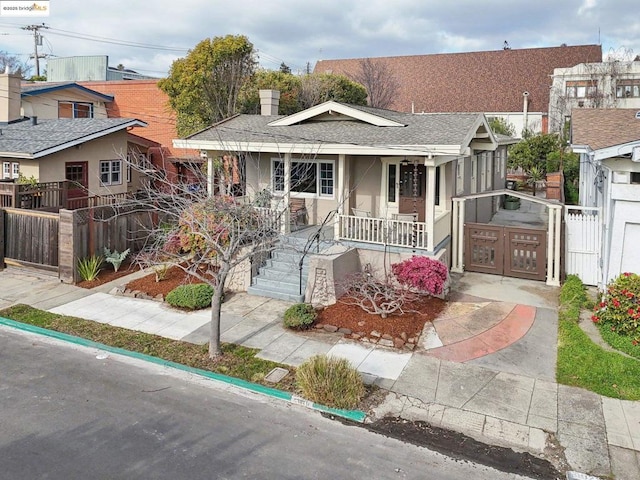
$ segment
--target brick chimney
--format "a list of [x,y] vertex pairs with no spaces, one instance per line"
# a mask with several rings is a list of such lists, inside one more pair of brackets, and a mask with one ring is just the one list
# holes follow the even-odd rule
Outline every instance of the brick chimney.
[[[8,73],[8,68],[4,73],[0,74],[0,90],[3,94],[0,97],[0,124],[5,123],[10,123],[22,119],[21,110],[21,79],[20,75]],[[6,95],[3,93],[8,92]]]
[[278,115],[279,102],[280,96],[280,92],[277,90],[259,90],[260,101],[261,107],[261,115],[266,116]]

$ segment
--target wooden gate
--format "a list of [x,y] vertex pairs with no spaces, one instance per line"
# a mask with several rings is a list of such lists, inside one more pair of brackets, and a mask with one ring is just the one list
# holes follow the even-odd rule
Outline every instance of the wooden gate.
[[58,246],[59,214],[32,210],[7,208],[0,212],[4,218],[4,255],[6,263],[17,265],[25,265],[54,271],[58,271]]
[[565,267],[566,273],[578,275],[585,285],[597,286],[601,276],[600,266],[601,252],[601,242],[602,228],[601,209],[596,207],[566,206],[564,219],[566,228],[565,256],[566,260]]
[[465,224],[465,259],[464,270],[537,280],[546,280],[546,251],[547,231],[543,230],[483,224]]

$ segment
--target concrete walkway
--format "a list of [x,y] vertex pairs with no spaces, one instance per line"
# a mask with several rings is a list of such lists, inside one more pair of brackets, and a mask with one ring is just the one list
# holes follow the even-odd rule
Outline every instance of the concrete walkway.
[[[554,457],[562,448],[571,469],[603,477],[613,472],[617,478],[640,480],[640,403],[605,398],[588,391],[556,384],[554,378],[557,319],[557,291],[540,283],[474,274],[465,274],[454,279],[453,304],[449,313],[451,321],[470,333],[458,342],[446,315],[434,322],[442,346],[424,345],[415,352],[399,353],[394,350],[347,340],[337,334],[313,332],[298,335],[281,327],[282,314],[290,303],[242,294],[232,294],[224,304],[221,324],[222,340],[260,349],[259,357],[295,366],[315,354],[324,353],[348,358],[368,380],[390,391],[385,400],[374,412],[375,416],[394,414],[410,420],[424,420],[434,425],[462,432],[482,441]],[[196,343],[208,342],[210,311],[188,313],[174,310],[158,302],[108,294],[117,286],[128,282],[129,277],[91,291],[59,283],[57,278],[23,270],[10,268],[0,273],[0,308],[21,302],[50,311]],[[447,344],[452,346],[475,338],[478,344],[494,345],[486,355],[477,355],[463,363],[451,361],[436,352]],[[488,328],[475,330],[474,322],[487,322]]]

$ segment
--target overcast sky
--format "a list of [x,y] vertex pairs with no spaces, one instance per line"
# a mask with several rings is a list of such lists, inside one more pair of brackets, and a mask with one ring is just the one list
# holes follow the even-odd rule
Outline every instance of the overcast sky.
[[319,0],[307,2],[300,0],[155,0],[112,0],[101,2],[82,0],[50,0],[50,14],[46,17],[12,17],[0,14],[0,50],[19,55],[25,61],[33,51],[33,34],[19,27],[44,23],[51,29],[41,29],[44,39],[40,52],[53,56],[108,55],[110,66],[123,65],[139,72],[160,77],[166,74],[173,60],[183,56],[203,38],[232,34],[245,34],[258,50],[261,67],[276,70],[283,61],[295,72],[303,71],[308,61],[312,69],[318,59],[351,58],[476,51],[502,49],[505,39],[512,49],[602,43],[603,53],[632,51],[634,56],[640,54],[640,2],[636,0],[483,0]]

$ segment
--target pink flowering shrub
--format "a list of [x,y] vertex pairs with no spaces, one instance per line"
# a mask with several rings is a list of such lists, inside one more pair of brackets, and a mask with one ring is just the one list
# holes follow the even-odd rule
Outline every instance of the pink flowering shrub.
[[392,271],[399,283],[422,292],[426,292],[432,295],[438,295],[442,294],[448,278],[448,269],[446,265],[439,261],[428,257],[414,256],[402,262],[391,265]]
[[593,322],[607,325],[611,330],[628,337],[635,346],[640,342],[640,276],[634,273],[627,273],[622,274],[614,280],[608,284],[606,294],[602,297],[602,301],[595,306],[593,314],[591,318]]

